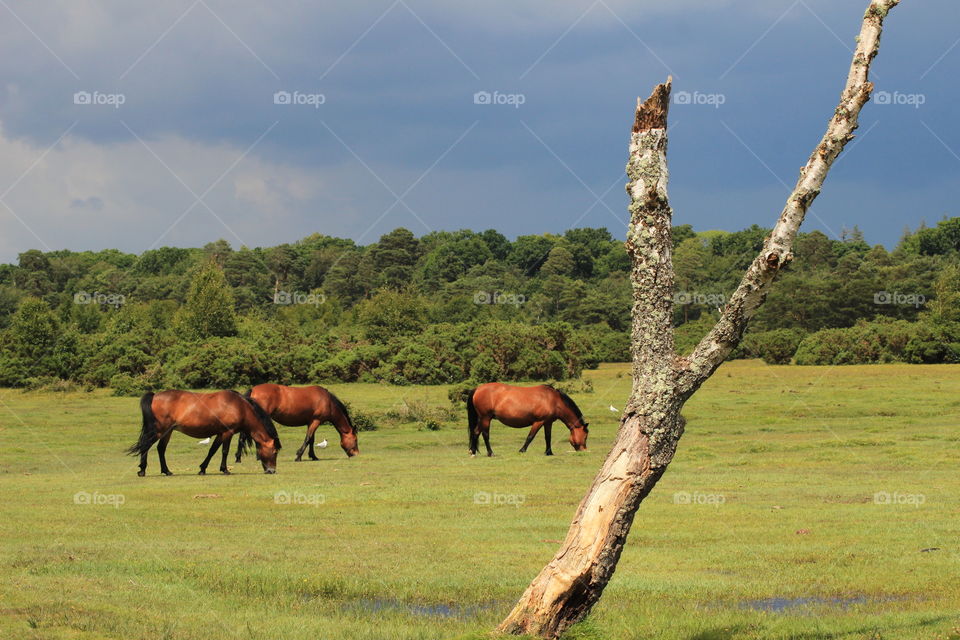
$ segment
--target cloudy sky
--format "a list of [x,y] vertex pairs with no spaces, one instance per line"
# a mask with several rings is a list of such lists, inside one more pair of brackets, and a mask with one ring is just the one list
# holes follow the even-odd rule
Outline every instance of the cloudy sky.
[[[0,261],[13,261],[24,249],[119,249],[135,252],[162,245],[195,246],[223,237],[236,247],[274,245],[317,232],[370,242],[399,225],[415,231],[497,228],[509,236],[562,231],[573,226],[605,226],[621,237],[626,223],[623,167],[635,100],[672,73],[676,100],[671,109],[671,197],[676,221],[702,229],[740,229],[752,223],[770,226],[837,102],[866,0],[495,0],[467,5],[431,0],[267,3],[185,0],[158,3],[100,0],[0,1]],[[885,98],[866,105],[859,136],[835,167],[804,228],[819,228],[833,237],[858,224],[870,242],[894,245],[904,228],[955,214],[960,181],[960,126],[954,114],[960,91],[960,5],[954,0],[905,0],[890,17],[873,79]]]

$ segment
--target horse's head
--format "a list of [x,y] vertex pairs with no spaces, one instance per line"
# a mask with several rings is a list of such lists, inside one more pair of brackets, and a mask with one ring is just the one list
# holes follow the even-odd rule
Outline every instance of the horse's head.
[[342,448],[348,457],[352,457],[359,454],[358,441],[356,432],[342,433],[340,439]]
[[583,451],[587,450],[588,424],[581,419],[569,427],[570,432],[570,436],[569,440],[572,447],[577,451]]
[[265,473],[270,474],[276,473],[276,466],[278,454],[278,450],[276,446],[276,442],[272,439],[261,442],[257,442],[257,457],[261,462]]

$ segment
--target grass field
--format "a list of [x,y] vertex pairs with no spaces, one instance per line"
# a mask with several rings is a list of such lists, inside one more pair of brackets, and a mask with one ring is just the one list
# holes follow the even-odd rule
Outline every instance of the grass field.
[[[615,435],[618,415],[631,386],[626,365],[607,365],[588,373],[596,392],[573,394],[591,423],[589,451],[576,454],[565,441],[566,429],[554,430],[554,458],[544,457],[542,435],[524,456],[517,452],[526,432],[494,424],[490,435],[496,456],[468,458],[464,417],[442,416],[438,432],[384,418],[402,407],[449,407],[445,388],[338,384],[330,389],[382,423],[378,431],[360,433],[361,457],[346,459],[329,425],[318,431],[332,443],[317,462],[292,462],[303,431],[286,427],[277,475],[264,475],[252,455],[230,475],[194,475],[207,447],[176,433],[167,454],[174,477],[162,477],[152,450],[146,479],[136,477],[136,460],[122,453],[137,437],[140,418],[137,400],[107,394],[0,392],[0,638],[212,640],[242,638],[283,640],[484,638],[555,551],[577,504]],[[590,618],[567,634],[571,638],[720,640],[733,639],[960,639],[960,366],[771,367],[755,362],[735,362],[722,367],[686,407],[688,426],[674,462],[638,515],[614,580]]]

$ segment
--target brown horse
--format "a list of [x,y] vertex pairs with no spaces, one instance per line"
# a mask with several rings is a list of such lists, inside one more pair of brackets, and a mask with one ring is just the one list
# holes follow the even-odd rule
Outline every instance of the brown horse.
[[507,426],[517,428],[532,427],[520,451],[525,452],[540,428],[544,428],[546,444],[546,455],[553,455],[551,444],[551,432],[553,421],[560,419],[570,431],[570,443],[576,451],[587,450],[588,423],[584,422],[582,413],[573,400],[564,393],[548,385],[529,387],[514,386],[501,383],[488,383],[479,386],[470,392],[467,400],[469,445],[470,455],[476,455],[479,443],[479,435],[483,436],[488,455],[493,456],[489,441],[489,429],[491,420],[495,418]]
[[151,392],[144,394],[140,400],[143,422],[139,441],[127,450],[130,455],[140,455],[139,476],[144,476],[147,464],[147,452],[156,441],[162,474],[172,475],[166,463],[165,452],[172,431],[179,431],[196,439],[216,437],[206,458],[200,466],[200,475],[205,474],[208,463],[219,447],[223,446],[221,472],[229,474],[226,464],[230,441],[234,433],[241,433],[241,448],[251,441],[256,443],[258,457],[261,461],[265,472],[271,474],[276,472],[277,451],[282,447],[275,427],[267,414],[256,402],[233,391],[220,391],[212,393],[196,393],[178,390],[171,390],[155,394]]
[[[303,443],[297,452],[296,461],[301,461],[304,452],[309,446],[309,459],[317,460],[314,449],[314,436],[318,427],[325,422],[331,422],[339,433],[341,446],[348,458],[358,454],[357,432],[343,403],[332,393],[320,386],[294,387],[275,384],[260,384],[247,391],[245,396],[255,401],[277,422],[285,426],[307,426],[306,436]],[[240,462],[242,452],[238,450],[236,461]]]

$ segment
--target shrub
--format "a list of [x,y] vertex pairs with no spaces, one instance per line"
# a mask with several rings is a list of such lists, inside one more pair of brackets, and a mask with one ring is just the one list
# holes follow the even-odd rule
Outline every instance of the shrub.
[[747,358],[760,358],[768,364],[789,364],[800,344],[806,336],[805,332],[799,329],[778,329],[776,330],[746,334],[734,357]]
[[795,362],[799,365],[832,365],[885,363],[906,361],[906,347],[916,331],[916,326],[906,321],[878,320],[871,322],[862,321],[853,327],[838,329],[825,329],[812,334],[803,339],[796,351]]

